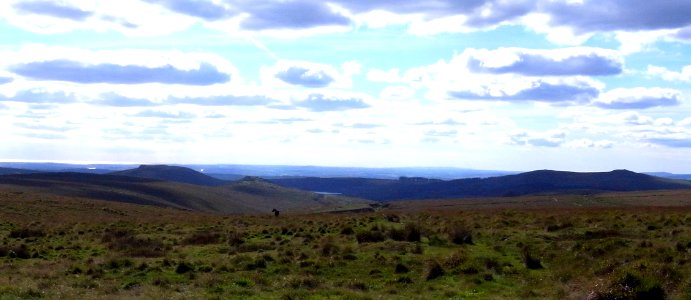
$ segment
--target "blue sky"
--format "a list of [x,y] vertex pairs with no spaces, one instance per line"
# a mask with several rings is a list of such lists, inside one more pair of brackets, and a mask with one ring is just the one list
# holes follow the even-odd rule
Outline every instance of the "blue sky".
[[512,170],[555,169],[581,171],[599,171],[623,168],[639,171],[691,172],[691,1],[590,0],[541,0],[535,1],[471,0],[369,1],[154,0],[91,1],[81,0],[9,0],[0,6],[0,161],[118,162],[125,163],[226,163],[386,167],[395,166],[436,166]]

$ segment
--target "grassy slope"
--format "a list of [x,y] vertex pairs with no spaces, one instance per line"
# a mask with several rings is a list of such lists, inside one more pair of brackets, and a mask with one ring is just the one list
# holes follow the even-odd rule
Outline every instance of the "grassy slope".
[[[536,197],[491,199],[492,206],[453,206],[457,201],[443,200],[435,210],[413,206],[399,207],[368,214],[325,214],[295,215],[276,218],[268,216],[223,216],[195,213],[172,209],[44,194],[0,188],[0,275],[0,298],[129,299],[188,299],[192,298],[271,299],[307,299],[311,298],[352,299],[435,299],[454,298],[487,299],[580,299],[598,295],[603,299],[665,295],[673,300],[691,297],[691,211],[688,192],[670,191],[607,194],[600,201],[577,199],[561,200],[570,205],[552,206]],[[521,209],[515,204],[530,202],[529,209]],[[531,257],[531,263],[526,265],[526,253]]]
[[171,207],[208,212],[231,214],[266,213],[276,208],[287,213],[324,211],[368,207],[368,201],[344,197],[332,196],[325,197],[312,193],[280,187],[261,181],[243,181],[212,187],[119,176],[69,173],[52,173],[15,176],[0,176],[0,186],[10,187],[18,191],[32,192],[97,199],[120,202]]

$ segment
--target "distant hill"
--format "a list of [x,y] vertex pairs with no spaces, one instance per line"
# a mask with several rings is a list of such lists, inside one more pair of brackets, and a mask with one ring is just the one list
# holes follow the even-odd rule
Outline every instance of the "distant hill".
[[218,186],[227,183],[226,181],[212,177],[185,167],[162,165],[142,165],[137,168],[109,173],[111,175],[126,176],[143,178],[160,180],[184,183],[207,186]]
[[21,192],[39,193],[146,205],[151,205],[214,213],[233,214],[243,214],[270,213],[271,209],[275,208],[284,212],[295,213],[344,210],[369,207],[369,201],[340,196],[326,196],[304,191],[282,187],[265,181],[252,178],[219,186],[207,186],[128,176],[79,173],[59,173],[43,173],[0,176],[0,188],[11,189]]
[[664,172],[654,172],[650,173],[645,173],[645,174],[653,176],[675,179],[687,180],[691,180],[691,174],[676,174]]
[[41,171],[30,170],[26,169],[10,168],[6,168],[0,167],[0,175],[9,175],[26,174],[37,173]]
[[397,180],[354,178],[293,178],[275,179],[271,181],[279,185],[311,191],[328,192],[375,200],[429,199],[477,197],[515,196],[546,193],[594,193],[612,191],[638,191],[672,189],[691,189],[691,182],[658,177],[622,170],[607,172],[581,173],[543,170],[511,175],[486,178],[460,179],[447,181],[418,178],[401,178]]

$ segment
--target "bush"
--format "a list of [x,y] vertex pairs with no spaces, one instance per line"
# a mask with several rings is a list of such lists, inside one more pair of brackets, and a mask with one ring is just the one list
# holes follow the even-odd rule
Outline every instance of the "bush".
[[228,241],[229,245],[233,246],[237,246],[243,244],[244,242],[244,234],[240,232],[235,231],[231,231],[228,235]]
[[179,274],[183,274],[194,270],[194,268],[190,265],[184,262],[180,262],[177,266],[175,272]]
[[342,229],[340,233],[344,235],[350,235],[354,234],[354,229],[353,231],[352,227],[348,226],[343,228]]
[[216,244],[220,242],[221,238],[221,234],[214,232],[197,232],[192,235],[184,239],[182,243],[186,245],[201,245]]
[[442,266],[436,261],[431,261],[427,263],[427,264],[425,272],[425,279],[428,280],[432,280],[442,276],[446,273],[445,272]]
[[421,229],[419,225],[415,223],[407,223],[404,229],[405,233],[405,240],[411,242],[419,242],[421,239]]
[[132,231],[126,230],[106,230],[102,237],[102,242],[106,243],[110,249],[120,251],[130,256],[141,257],[159,257],[164,256],[167,249],[161,241],[148,238],[147,239],[137,238]]
[[400,263],[398,263],[395,267],[394,273],[395,272],[397,274],[407,273],[409,272],[409,268],[406,266]]
[[626,274],[611,284],[609,289],[605,291],[594,291],[589,294],[588,299],[593,300],[626,299],[649,299],[664,300],[667,296],[665,291],[659,284],[652,281],[646,280],[632,273],[626,273]]
[[45,231],[43,229],[21,228],[20,229],[16,229],[11,231],[9,235],[10,238],[23,238],[38,237],[42,237],[46,235]]
[[320,249],[322,256],[331,256],[336,255],[340,251],[340,247],[330,238],[328,238],[323,240],[320,246]]
[[447,232],[449,237],[449,239],[452,243],[460,245],[467,244],[471,245],[475,243],[473,243],[472,235],[471,231],[463,225],[456,225],[451,227],[447,228]]
[[381,242],[387,239],[386,238],[385,236],[382,232],[378,231],[360,231],[356,233],[356,239],[358,243],[364,243]]
[[523,260],[526,267],[526,268],[535,270],[538,269],[542,269],[543,267],[540,260],[539,259],[532,256],[529,251],[525,250],[524,249],[523,256]]

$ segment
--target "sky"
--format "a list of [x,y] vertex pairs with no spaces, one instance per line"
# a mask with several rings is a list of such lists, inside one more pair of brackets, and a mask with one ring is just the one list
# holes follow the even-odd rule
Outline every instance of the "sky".
[[618,169],[691,173],[691,0],[427,0],[405,1],[379,0],[281,0],[5,0],[0,3],[0,161],[24,161],[209,164],[264,164],[367,167],[434,166],[520,171],[540,169],[599,171]]

